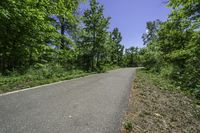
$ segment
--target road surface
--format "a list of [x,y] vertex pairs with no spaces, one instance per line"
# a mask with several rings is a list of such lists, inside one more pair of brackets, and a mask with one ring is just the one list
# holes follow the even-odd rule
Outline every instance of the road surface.
[[134,68],[125,68],[127,69],[122,69],[111,71],[107,73],[90,75],[86,77],[73,80],[65,81],[60,83],[39,87],[37,88],[0,96],[0,133],[112,133],[119,132],[120,125],[123,114],[127,107],[129,93],[135,70]]

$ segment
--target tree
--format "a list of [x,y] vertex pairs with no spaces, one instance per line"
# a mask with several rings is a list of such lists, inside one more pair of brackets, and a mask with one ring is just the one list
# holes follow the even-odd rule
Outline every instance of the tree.
[[170,0],[168,4],[168,7],[173,8],[172,14],[175,14],[183,19],[187,19],[192,21],[192,25],[189,26],[193,29],[198,29],[200,25],[199,20],[200,22],[200,4],[199,0],[191,0],[187,1],[177,0]]
[[0,52],[0,56],[1,72],[5,72],[7,70],[20,69],[22,70],[27,67],[33,64],[39,57],[43,51],[48,47],[45,42],[48,41],[49,37],[57,31],[52,27],[48,18],[48,12],[51,10],[44,7],[50,7],[51,3],[49,0],[37,1],[32,0],[26,1],[10,0],[6,0],[1,2],[0,3]]
[[120,33],[118,28],[114,28],[114,29],[112,33],[112,40],[117,44],[118,44],[122,41],[122,37],[121,33]]
[[[167,21],[162,23],[155,27],[155,23],[147,23],[148,34],[143,34],[144,42],[145,44],[149,44],[143,50],[142,56],[140,56],[143,61],[143,65],[147,68],[154,71],[171,80],[178,86],[182,88],[186,88],[191,92],[195,93],[195,94],[199,99],[199,95],[200,90],[196,95],[196,91],[200,89],[199,86],[200,80],[200,68],[199,70],[200,60],[199,62],[200,55],[199,51],[200,51],[199,41],[200,37],[199,38],[200,16],[200,2],[197,0],[191,1],[173,0],[169,0],[168,6],[172,8],[172,12],[169,16]],[[153,29],[155,30],[148,30]]]
[[156,39],[157,35],[157,30],[158,30],[161,23],[161,21],[159,20],[158,20],[151,22],[152,21],[148,22],[147,23],[146,29],[148,31],[142,35],[142,40],[143,38],[144,45],[148,45],[149,43],[155,39]]
[[107,31],[109,23],[109,18],[104,17],[103,13],[104,7],[103,9],[103,5],[101,5],[95,0],[91,0],[90,3],[90,9],[88,9],[84,12],[83,19],[85,33],[83,37],[82,47],[84,52],[83,56],[85,56],[86,65],[89,69],[93,70],[96,69],[100,69],[101,65],[102,54],[104,50],[106,41]]
[[78,20],[76,12],[80,3],[81,2],[84,0],[58,0],[54,2],[56,4],[55,9],[52,15],[52,17],[55,21],[54,22],[55,27],[59,30],[61,35],[60,36],[60,48],[63,49],[69,49],[73,43],[73,42],[70,37],[70,35],[75,29],[78,23]]
[[125,62],[126,66],[130,67],[134,67],[138,66],[139,62],[138,63],[139,59],[138,61],[139,49],[136,47],[131,47],[125,50],[125,52],[124,59],[125,57]]
[[[50,55],[58,56],[52,52],[59,53],[55,48],[62,47],[62,49],[67,48],[66,44],[72,44],[70,37],[67,37],[67,33],[72,32],[74,25],[76,25],[76,15],[73,15],[77,9],[80,2],[79,0],[42,0],[38,1],[32,0],[26,1],[7,0],[0,2],[0,29],[1,27],[0,36],[0,62],[1,66],[0,71],[4,73],[7,70],[11,71],[15,69],[23,71],[36,63],[42,63],[46,62],[51,61],[50,57],[55,58]],[[63,27],[59,29],[63,32],[60,34],[57,27]],[[69,58],[68,56],[64,58]]]
[[111,48],[112,46],[111,51],[111,59],[113,64],[118,65],[122,65],[123,57],[124,45],[123,47],[120,43],[122,39],[122,37],[121,33],[120,33],[118,28],[114,28],[113,32],[111,34],[111,40],[110,45],[112,45]]

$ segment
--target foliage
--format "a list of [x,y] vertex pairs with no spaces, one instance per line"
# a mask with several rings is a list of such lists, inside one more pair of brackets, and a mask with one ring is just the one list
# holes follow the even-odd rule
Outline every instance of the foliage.
[[[27,87],[74,77],[87,74],[85,71],[96,72],[104,72],[108,70],[117,68],[124,65],[123,58],[124,46],[121,44],[122,36],[118,28],[114,28],[112,32],[108,32],[110,17],[104,17],[104,9],[103,5],[99,4],[97,0],[90,0],[90,7],[84,11],[84,15],[80,13],[79,8],[81,3],[85,2],[85,0],[9,0],[5,0],[0,3],[0,69],[1,91],[4,92]],[[79,70],[81,71],[79,75]]]
[[83,40],[81,45],[81,49],[83,52],[83,57],[88,59],[86,60],[85,58],[85,63],[87,68],[91,70],[100,69],[101,67],[101,61],[104,54],[106,39],[107,31],[109,23],[109,19],[111,18],[105,18],[103,14],[103,10],[104,10],[103,6],[99,4],[96,0],[91,0],[90,5],[90,9],[87,9],[84,13],[83,17],[84,29],[85,33],[83,36]]
[[119,43],[122,41],[122,37],[121,33],[120,33],[118,28],[114,28],[113,32],[111,34],[111,54],[110,52],[111,56],[111,60],[112,64],[119,65],[117,66],[122,66],[123,62],[123,56],[124,46]]
[[80,3],[84,2],[86,0],[45,0],[37,1],[31,0],[27,1],[5,0],[0,3],[0,29],[1,27],[0,36],[0,72],[5,75],[13,71],[17,71],[22,73],[27,69],[38,63],[44,64],[47,63],[58,63],[69,70],[75,68],[87,69],[92,71],[101,69],[106,64],[117,65],[122,64],[123,46],[119,43],[122,39],[121,33],[119,31],[116,27],[111,34],[108,32],[109,22],[110,18],[105,18],[103,12],[105,8],[95,0],[90,0],[90,9],[85,10],[83,16],[78,12]]
[[156,33],[159,28],[159,27],[162,22],[159,20],[158,20],[151,22],[152,21],[147,22],[147,26],[146,29],[147,29],[146,33],[143,34],[142,37],[144,44],[144,45],[149,44],[152,40],[156,39],[157,36]]
[[139,63],[139,48],[135,47],[137,48],[133,47],[131,47],[125,50],[124,59],[124,64],[129,67],[137,67]]
[[48,14],[51,9],[47,10],[44,6],[50,6],[51,2],[47,0],[40,1],[28,0],[30,1],[7,0],[0,2],[0,30],[1,28],[0,35],[0,53],[1,68],[0,70],[4,72],[6,69],[11,70],[14,68],[23,69],[30,65],[39,58],[41,54],[45,51],[48,46],[45,43],[45,41],[48,41],[48,37],[55,32],[55,30],[50,23],[48,19]]
[[200,74],[199,76],[200,71],[199,67],[200,63],[199,59],[200,59],[199,52],[200,48],[199,41],[200,43],[199,18],[200,14],[199,9],[200,5],[199,1],[180,1],[170,0],[168,6],[173,8],[171,13],[167,21],[161,23],[157,26],[153,25],[157,22],[148,22],[147,25],[148,31],[149,31],[153,31],[153,38],[150,32],[145,36],[144,43],[148,44],[146,48],[143,49],[140,57],[142,61],[143,66],[152,71],[158,73],[164,77],[173,81],[175,85],[188,91],[195,95],[198,100],[199,98],[199,94]]
[[58,64],[52,65],[54,64],[45,64],[47,65],[41,64],[36,64],[35,66],[29,69],[28,69],[26,73],[22,75],[17,73],[18,72],[13,73],[12,71],[12,75],[6,76],[0,76],[0,93],[22,89],[29,87],[38,86],[36,85],[41,85],[53,82],[70,79],[85,76],[91,74],[87,72],[82,70],[77,69],[71,70],[66,71],[63,67]]

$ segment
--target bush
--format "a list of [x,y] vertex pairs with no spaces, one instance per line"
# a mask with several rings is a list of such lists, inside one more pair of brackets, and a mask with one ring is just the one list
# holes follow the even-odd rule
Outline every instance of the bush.
[[174,71],[174,67],[171,65],[167,65],[163,67],[161,67],[160,74],[162,77],[167,78],[169,79]]
[[45,84],[62,80],[72,79],[73,78],[85,76],[89,74],[89,73],[82,70],[67,70],[65,69],[61,66],[57,64],[56,65],[48,64],[42,65],[38,64],[38,65],[34,67],[27,70],[25,74],[22,75],[18,74],[19,75],[13,74],[11,72],[10,76],[0,76],[0,93],[11,91],[12,91],[29,87]]

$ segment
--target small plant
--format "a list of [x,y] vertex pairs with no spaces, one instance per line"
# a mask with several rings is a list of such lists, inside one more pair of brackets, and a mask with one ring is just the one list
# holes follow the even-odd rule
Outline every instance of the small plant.
[[193,114],[199,121],[200,119],[200,109],[198,108],[199,109],[195,109],[193,110]]
[[128,131],[130,132],[133,128],[133,126],[131,122],[129,121],[128,121],[124,123],[124,128]]

